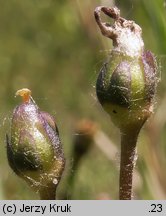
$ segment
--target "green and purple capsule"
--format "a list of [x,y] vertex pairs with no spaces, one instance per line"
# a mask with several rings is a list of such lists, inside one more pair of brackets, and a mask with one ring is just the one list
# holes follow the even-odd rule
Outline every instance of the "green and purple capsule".
[[[157,64],[154,55],[149,51],[144,51],[144,44],[142,38],[142,29],[134,22],[120,17],[120,12],[118,8],[97,7],[95,11],[95,19],[103,35],[113,40],[113,48],[111,51],[107,61],[101,69],[97,80],[96,87],[97,98],[106,112],[110,115],[113,122],[123,131],[127,130],[133,126],[136,125],[141,128],[144,123],[153,111],[154,99],[157,82]],[[100,14],[101,11],[115,20],[114,24],[104,23],[101,21]]]
[[7,153],[9,164],[12,169],[16,174],[22,178],[36,191],[42,192],[41,191],[48,187],[56,188],[61,178],[64,169],[65,163],[64,155],[60,139],[58,130],[56,125],[55,120],[50,114],[41,111],[34,101],[31,96],[31,91],[28,89],[22,89],[18,91],[17,90],[16,95],[20,95],[23,99],[23,102],[14,109],[12,118],[11,127],[11,132],[10,139],[7,135]]

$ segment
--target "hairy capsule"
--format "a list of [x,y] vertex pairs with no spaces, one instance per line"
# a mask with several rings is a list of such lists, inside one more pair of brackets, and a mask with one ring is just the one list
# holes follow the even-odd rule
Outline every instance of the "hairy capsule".
[[[121,131],[125,131],[135,126],[140,129],[144,123],[153,111],[154,98],[157,81],[156,74],[157,67],[154,55],[149,51],[144,51],[144,44],[142,38],[142,31],[140,27],[132,21],[126,20],[120,16],[120,12],[118,8],[97,7],[95,11],[95,19],[103,35],[113,40],[113,47],[108,60],[101,69],[96,84],[96,92],[99,101],[105,110],[110,115],[112,120]],[[108,23],[104,23],[101,21],[100,14],[101,11],[115,20],[114,24],[112,26]]]
[[22,89],[18,91],[17,90],[16,95],[20,95],[23,99],[23,103],[19,105],[14,109],[13,114],[11,126],[11,133],[10,140],[7,135],[7,153],[9,164],[15,173],[22,178],[36,191],[41,193],[45,190],[49,190],[54,191],[59,183],[62,173],[64,169],[65,161],[57,127],[54,118],[50,114],[41,111],[34,101],[31,96],[31,91],[28,89]]

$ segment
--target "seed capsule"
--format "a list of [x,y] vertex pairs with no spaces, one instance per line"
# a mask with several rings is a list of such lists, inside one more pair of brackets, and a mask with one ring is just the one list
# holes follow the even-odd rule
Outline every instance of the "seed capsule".
[[[13,114],[11,126],[11,136],[10,140],[7,135],[7,154],[9,163],[11,167],[16,174],[22,178],[35,190],[42,194],[46,191],[51,194],[54,192],[54,197],[57,184],[59,183],[62,173],[64,169],[65,161],[57,127],[54,118],[46,112],[42,112],[31,97],[31,91],[27,89],[23,89],[16,92],[16,95],[20,95],[23,99],[23,103],[14,109]],[[56,178],[57,182],[55,185],[54,183]],[[47,199],[46,195],[44,199]]]
[[[140,27],[132,21],[126,20],[120,16],[120,12],[118,8],[97,7],[95,11],[95,19],[103,35],[113,40],[113,47],[108,60],[103,66],[99,74],[96,85],[97,98],[107,113],[108,112],[116,126],[120,128],[121,131],[125,131],[135,126],[136,126],[140,129],[144,123],[153,111],[154,98],[157,81],[156,74],[157,67],[155,59],[153,55],[150,51],[144,51],[144,44],[142,38],[142,31]],[[114,24],[112,26],[108,23],[102,23],[100,16],[101,11],[115,20]]]

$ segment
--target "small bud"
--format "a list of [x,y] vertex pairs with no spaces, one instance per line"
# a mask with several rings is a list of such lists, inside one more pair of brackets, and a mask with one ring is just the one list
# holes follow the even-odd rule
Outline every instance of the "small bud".
[[[95,11],[95,15],[96,21],[100,28],[103,35],[112,39],[113,41],[113,48],[110,54],[109,60],[103,66],[98,77],[96,87],[97,96],[99,101],[105,110],[110,115],[112,120],[121,131],[125,131],[134,127],[138,127],[138,131],[153,111],[154,98],[157,81],[156,74],[156,70],[157,68],[155,59],[153,55],[150,51],[144,51],[144,44],[142,38],[142,31],[140,27],[132,21],[125,20],[124,18],[120,17],[120,11],[116,8],[98,7]],[[107,23],[102,23],[100,16],[101,11],[115,20],[114,24],[112,26]]]
[[80,163],[82,160],[88,153],[93,145],[94,141],[94,134],[96,133],[98,126],[97,128],[97,124],[92,121],[88,119],[83,119],[76,123],[74,132],[75,136],[74,137],[72,149],[72,172],[70,171],[67,179],[67,183],[66,188],[63,193],[61,199],[65,199],[64,200],[68,199],[72,199],[72,195],[74,188],[75,184],[77,184],[76,179],[77,173],[79,170]]
[[9,163],[11,167],[15,173],[26,181],[34,190],[40,193],[41,199],[55,199],[56,188],[60,180],[62,173],[64,169],[65,161],[57,127],[54,118],[50,115],[48,113],[40,111],[40,110],[34,101],[31,96],[31,91],[28,89],[22,89],[18,91],[17,90],[16,95],[20,95],[23,99],[23,103],[15,108],[13,112],[11,127],[11,136],[10,140],[7,135],[7,154]]

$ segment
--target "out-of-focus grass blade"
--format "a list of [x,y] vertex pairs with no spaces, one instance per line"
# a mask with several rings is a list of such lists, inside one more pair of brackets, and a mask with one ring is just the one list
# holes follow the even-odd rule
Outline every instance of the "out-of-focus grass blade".
[[148,18],[149,17],[151,28],[155,29],[154,30],[155,38],[156,38],[156,42],[158,45],[159,50],[161,53],[165,53],[166,51],[166,42],[165,44],[166,36],[166,8],[164,2],[166,1],[162,0],[141,0],[142,6],[142,7],[145,11]]

